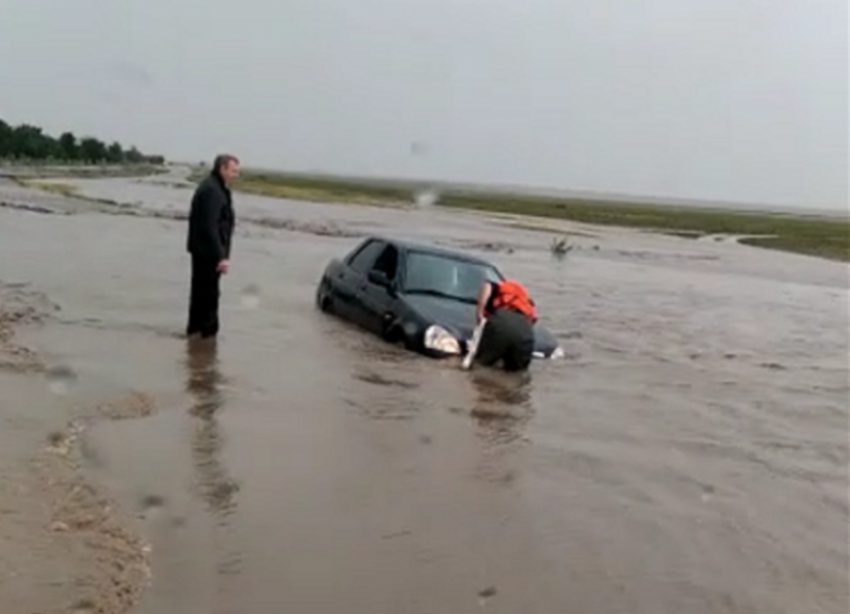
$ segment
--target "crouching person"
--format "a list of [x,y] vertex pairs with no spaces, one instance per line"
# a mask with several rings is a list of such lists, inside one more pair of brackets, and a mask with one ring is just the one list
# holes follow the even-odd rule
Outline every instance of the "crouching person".
[[523,371],[528,369],[532,360],[535,344],[534,325],[537,320],[536,305],[520,282],[509,280],[505,280],[500,282],[485,282],[480,289],[477,302],[477,321],[486,320],[474,358],[475,362],[484,366],[493,366],[501,360],[504,371]]

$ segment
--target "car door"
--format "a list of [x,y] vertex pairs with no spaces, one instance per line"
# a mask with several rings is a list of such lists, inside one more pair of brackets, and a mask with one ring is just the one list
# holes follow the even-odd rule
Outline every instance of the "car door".
[[[385,333],[387,323],[393,319],[396,300],[394,291],[382,285],[376,284],[369,280],[367,271],[364,282],[361,286],[357,303],[361,312],[361,320],[364,327],[376,334],[381,335]],[[375,260],[370,270],[383,273],[392,284],[396,283],[399,258],[399,252],[395,245],[387,244]]]
[[354,323],[363,325],[363,311],[359,305],[361,288],[367,280],[367,273],[383,250],[386,244],[381,241],[374,239],[365,243],[347,259],[343,266],[337,271],[332,282],[335,290],[334,303],[334,309],[339,316]]

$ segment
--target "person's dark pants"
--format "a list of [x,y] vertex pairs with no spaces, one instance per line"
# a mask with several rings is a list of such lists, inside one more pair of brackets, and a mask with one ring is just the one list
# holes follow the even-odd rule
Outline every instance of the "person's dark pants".
[[535,342],[533,325],[528,318],[516,311],[505,309],[497,309],[487,320],[481,336],[475,361],[485,366],[493,366],[502,359],[504,371],[523,371],[528,369],[532,360]]
[[189,317],[186,334],[191,335],[198,333],[202,337],[207,338],[216,336],[219,330],[219,323],[220,273],[217,269],[219,263],[218,260],[192,255],[192,263]]

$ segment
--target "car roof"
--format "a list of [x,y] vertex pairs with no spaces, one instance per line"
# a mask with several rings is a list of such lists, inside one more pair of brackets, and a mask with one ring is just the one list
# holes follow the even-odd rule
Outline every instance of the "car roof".
[[420,252],[449,258],[496,268],[494,264],[482,258],[478,257],[459,251],[432,245],[378,235],[368,236],[364,241],[377,240],[393,245],[402,250]]

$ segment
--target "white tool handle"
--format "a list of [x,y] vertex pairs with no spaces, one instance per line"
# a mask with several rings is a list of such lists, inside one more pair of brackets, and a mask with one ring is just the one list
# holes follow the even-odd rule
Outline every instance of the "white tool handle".
[[475,328],[469,344],[468,351],[462,362],[462,368],[468,370],[471,366],[477,352],[483,331],[486,323],[486,319],[482,319]]

